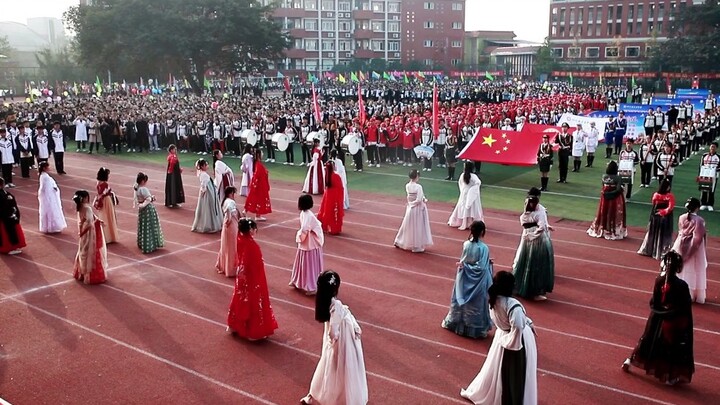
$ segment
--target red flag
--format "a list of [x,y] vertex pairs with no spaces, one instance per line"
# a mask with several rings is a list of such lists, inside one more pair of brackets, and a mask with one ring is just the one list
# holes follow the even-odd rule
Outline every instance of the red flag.
[[312,95],[314,110],[315,117],[318,124],[318,125],[322,122],[321,117],[320,108],[315,87],[313,82],[312,85]]
[[691,88],[694,89],[699,89],[699,80],[697,76],[694,76],[693,81],[692,79],[692,84]]
[[[543,135],[548,135],[551,144],[553,144],[553,148],[555,151],[559,150],[559,145],[556,145],[555,142],[556,137],[561,133],[562,127],[558,126],[538,124],[527,123],[523,125],[521,133],[539,133]],[[577,129],[573,127],[568,128],[568,133],[571,134]],[[604,138],[601,133],[598,140],[600,142],[604,142]]]
[[358,100],[359,118],[361,126],[364,126],[366,122],[367,117],[366,116],[366,111],[364,103],[362,96],[361,87],[359,83],[358,84]]
[[667,93],[670,94],[672,93],[672,87],[670,79],[670,77],[666,77],[666,81]]
[[520,166],[529,166],[537,164],[537,154],[538,148],[542,141],[542,132],[516,131],[505,131],[497,129],[485,128],[481,128],[461,152],[458,157],[462,159],[492,163]]
[[439,134],[439,104],[438,99],[437,88],[436,84],[433,84],[433,107],[432,124],[432,128],[434,135],[435,139],[437,139]]
[[288,76],[284,77],[283,82],[284,87],[287,93],[291,93],[291,87],[290,82]]

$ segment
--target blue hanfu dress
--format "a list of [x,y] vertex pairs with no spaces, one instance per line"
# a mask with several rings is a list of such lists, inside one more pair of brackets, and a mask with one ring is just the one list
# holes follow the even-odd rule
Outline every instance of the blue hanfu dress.
[[492,282],[492,265],[490,259],[488,246],[481,240],[475,242],[468,240],[463,243],[463,250],[452,293],[450,309],[441,326],[459,335],[474,338],[485,338],[492,325],[490,317],[488,301],[488,290]]

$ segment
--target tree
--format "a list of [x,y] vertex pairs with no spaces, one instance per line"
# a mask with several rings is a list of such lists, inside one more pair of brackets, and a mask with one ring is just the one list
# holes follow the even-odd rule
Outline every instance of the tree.
[[202,91],[204,74],[210,69],[227,73],[262,71],[266,69],[269,62],[280,59],[284,50],[290,47],[290,40],[281,27],[272,17],[273,6],[262,6],[258,0],[168,0],[158,1],[136,0],[97,0],[90,6],[74,6],[63,15],[67,25],[75,32],[78,52],[82,61],[96,72],[114,71],[116,76],[129,78],[166,76],[169,72],[186,78],[196,91]]
[[10,44],[8,39],[7,36],[0,36],[0,55],[8,56],[8,55],[13,49]]
[[672,71],[691,71],[700,72],[717,70],[717,62],[720,58],[720,49],[717,45],[720,41],[720,8],[717,0],[706,0],[704,4],[692,5],[687,6],[678,12],[672,25],[669,40],[661,44],[652,53],[649,65],[656,69],[662,69]]
[[49,83],[66,81],[70,82],[91,81],[95,80],[94,75],[86,69],[80,66],[77,62],[77,58],[73,53],[72,48],[65,48],[56,52],[50,49],[46,48],[35,54],[36,61],[37,61],[44,79]]
[[546,36],[544,43],[538,50],[536,55],[535,70],[536,74],[545,74],[550,75],[553,71],[558,70],[559,64],[553,56],[552,51],[549,44],[549,40]]

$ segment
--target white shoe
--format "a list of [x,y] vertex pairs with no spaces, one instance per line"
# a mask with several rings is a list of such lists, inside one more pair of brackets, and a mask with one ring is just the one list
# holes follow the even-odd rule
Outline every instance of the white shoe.
[[268,158],[267,159],[266,158],[264,162],[266,163],[269,163],[270,161],[270,159]]
[[380,164],[377,164],[376,167],[379,168],[380,168]]
[[712,206],[708,206],[707,209],[709,211],[714,211],[714,208]]
[[289,165],[289,162],[284,162],[283,165]]
[[13,250],[7,253],[10,255],[16,255],[22,253],[22,250],[20,249],[17,249]]
[[275,159],[271,159],[271,163],[275,163],[276,160]]
[[430,168],[428,168],[427,171],[430,172],[433,170]]
[[290,166],[294,166],[294,163],[292,162],[289,163]]
[[707,210],[708,207],[706,205],[702,205],[700,208],[700,210]]

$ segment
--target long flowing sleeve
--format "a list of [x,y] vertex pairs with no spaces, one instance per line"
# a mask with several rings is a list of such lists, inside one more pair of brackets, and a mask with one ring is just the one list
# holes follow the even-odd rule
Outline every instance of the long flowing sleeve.
[[500,338],[500,345],[509,350],[517,351],[523,348],[522,336],[524,328],[529,325],[530,320],[526,317],[523,306],[513,299],[508,299],[508,319],[510,326],[510,331]]
[[[415,207],[423,203],[425,198],[422,186],[416,183],[410,183],[406,188],[408,195],[408,205],[411,207]],[[415,200],[410,200],[410,195],[415,193]]]

